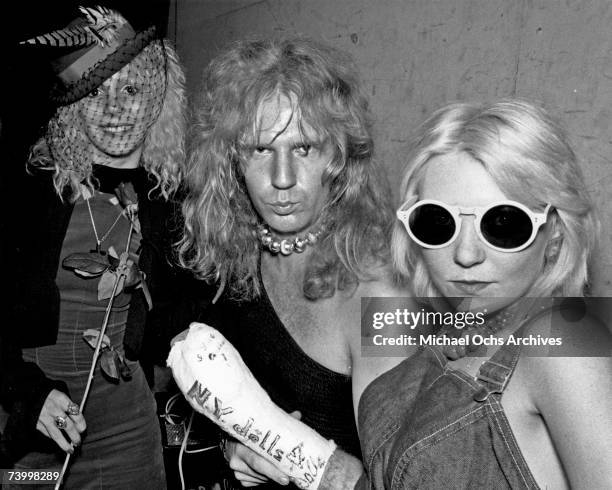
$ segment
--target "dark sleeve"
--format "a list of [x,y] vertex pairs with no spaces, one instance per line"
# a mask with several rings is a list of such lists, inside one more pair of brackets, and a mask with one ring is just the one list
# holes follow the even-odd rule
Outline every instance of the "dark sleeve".
[[32,450],[32,442],[37,436],[36,423],[45,400],[52,389],[57,389],[68,394],[67,387],[64,382],[48,379],[36,364],[23,361],[20,348],[5,335],[0,334],[0,402],[5,410],[9,413],[9,418],[0,438],[1,442],[0,457],[12,461],[19,459],[22,455]]
[[[22,242],[30,242],[29,237],[21,232],[30,214],[29,206],[38,208],[30,211],[41,214],[45,208],[33,203],[34,199],[32,195],[24,201],[24,189],[30,189],[23,180],[22,172],[14,171],[12,180],[2,180],[2,209],[20,210],[20,212],[6,212],[1,226],[0,247],[0,262],[3,266],[3,280],[8,287],[1,296],[0,307],[5,314],[0,330],[0,403],[9,416],[6,426],[0,429],[0,460],[13,461],[32,449],[32,443],[37,433],[36,424],[43,404],[50,391],[55,388],[68,394],[67,388],[64,383],[48,379],[36,364],[23,361],[21,347],[25,341],[32,343],[45,341],[45,336],[53,339],[57,325],[57,305],[53,301],[59,301],[54,283],[45,281],[44,266],[52,261],[23,247]],[[50,248],[50,243],[43,241],[46,250]],[[14,192],[21,193],[21,200],[15,196]],[[35,188],[33,194],[40,195]],[[20,203],[17,209],[14,203]]]
[[180,217],[180,202],[170,202],[150,201],[140,212],[142,232],[142,248],[139,261],[140,268],[144,271],[153,306],[150,312],[141,289],[136,290],[130,306],[125,342],[126,355],[130,359],[140,359],[144,365],[155,364],[164,365],[170,348],[170,342],[173,337],[187,328],[192,321],[197,321],[201,311],[206,309],[210,303],[214,294],[214,289],[202,281],[197,280],[190,272],[183,269],[178,264],[175,246],[183,229]]

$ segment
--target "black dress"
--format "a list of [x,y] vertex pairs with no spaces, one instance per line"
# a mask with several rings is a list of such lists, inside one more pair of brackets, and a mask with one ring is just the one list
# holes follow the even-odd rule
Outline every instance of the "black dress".
[[[101,372],[99,362],[83,414],[87,422],[87,431],[82,440],[82,444],[72,460],[64,487],[79,489],[107,487],[165,489],[165,476],[155,402],[139,363],[127,360],[132,378],[114,381]],[[57,340],[53,345],[23,349],[23,360],[36,363],[47,377],[64,381],[73,400],[80,402],[86,385],[93,353],[92,347],[84,341],[83,334],[88,329],[99,330],[102,324],[108,299],[98,299],[98,285],[101,277],[84,278],[61,266],[57,271],[56,281],[60,294],[60,310]],[[87,202],[82,198],[76,200],[60,254],[62,260],[74,252],[87,252],[96,246],[92,217],[104,251],[112,247],[119,255],[126,247],[130,223],[114,193],[96,191]],[[124,356],[125,352],[123,345],[129,307],[132,294],[124,290],[115,297],[106,333],[113,349]],[[15,467],[20,469],[61,468],[65,454],[57,450],[50,453],[30,452],[16,463]],[[142,238],[139,232],[133,231],[130,243],[131,257],[136,261]],[[143,178],[138,169],[120,171],[134,174],[132,178]]]

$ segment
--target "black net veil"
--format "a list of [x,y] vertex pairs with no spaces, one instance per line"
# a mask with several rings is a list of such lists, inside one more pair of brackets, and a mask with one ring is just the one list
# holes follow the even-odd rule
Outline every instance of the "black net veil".
[[50,154],[59,172],[73,172],[73,177],[80,180],[89,178],[93,164],[107,164],[113,159],[130,155],[141,147],[151,126],[155,123],[162,109],[167,83],[167,59],[163,39],[153,39],[136,56],[112,73],[107,68],[108,78],[97,77],[99,84],[89,82],[88,91],[78,100],[59,106],[48,123],[45,138]]
[[55,170],[54,182],[58,192],[70,185],[74,198],[80,194],[81,182],[93,188],[92,170],[94,164],[109,165],[139,162],[148,134],[164,109],[169,78],[169,57],[174,56],[172,48],[156,35],[155,26],[137,32],[119,12],[101,6],[91,7],[79,7],[80,14],[66,27],[31,38],[21,44],[43,45],[57,48],[57,57],[53,59],[52,65],[57,77],[57,82],[50,95],[57,108],[44,129],[44,136],[33,146],[28,166]]

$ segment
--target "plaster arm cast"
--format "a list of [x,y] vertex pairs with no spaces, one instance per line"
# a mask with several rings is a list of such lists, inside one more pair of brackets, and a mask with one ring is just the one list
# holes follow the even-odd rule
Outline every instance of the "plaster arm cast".
[[[312,490],[330,488],[352,488],[361,471],[361,465],[349,464],[349,468],[342,468],[345,459],[355,459],[336,449],[335,443],[322,437],[312,429],[291,416],[274,404],[246,366],[238,353],[220,332],[205,324],[192,323],[185,339],[176,342],[172,348],[167,362],[179,387],[192,407],[198,412],[206,416],[230,435],[250,448],[270,462],[300,488]],[[328,465],[333,453],[334,461]]]

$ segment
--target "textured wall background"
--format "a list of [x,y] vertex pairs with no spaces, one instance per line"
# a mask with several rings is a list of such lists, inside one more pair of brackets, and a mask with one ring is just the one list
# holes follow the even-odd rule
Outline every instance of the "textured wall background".
[[594,272],[594,293],[612,296],[612,109],[612,2],[605,0],[222,0],[214,1],[172,0],[169,28],[188,71],[190,93],[197,89],[199,76],[206,63],[228,42],[238,39],[305,35],[322,40],[350,52],[356,60],[370,95],[376,122],[377,158],[386,165],[392,180],[400,174],[408,136],[429,112],[450,101],[487,99],[505,96],[519,96],[539,101],[563,120],[572,136],[574,146],[582,161],[586,180],[601,211],[604,233]]

